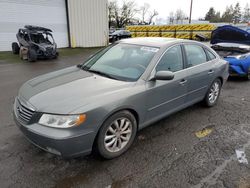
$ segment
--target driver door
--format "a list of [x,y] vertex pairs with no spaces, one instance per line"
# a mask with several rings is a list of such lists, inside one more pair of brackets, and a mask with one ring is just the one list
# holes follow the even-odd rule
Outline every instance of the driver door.
[[155,73],[159,71],[170,71],[174,72],[174,80],[167,80],[163,81],[161,80],[149,81],[146,83],[147,97],[147,114],[146,121],[153,121],[157,119],[161,118],[184,107],[187,89],[186,70],[184,70],[184,66],[182,49],[180,45],[176,45],[178,46],[174,46],[167,50],[161,58],[154,71]]

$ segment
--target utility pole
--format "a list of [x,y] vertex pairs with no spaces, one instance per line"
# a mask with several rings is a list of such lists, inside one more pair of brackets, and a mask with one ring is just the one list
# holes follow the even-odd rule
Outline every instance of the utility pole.
[[191,24],[192,14],[192,12],[193,0],[191,0],[190,10],[189,23],[190,24]]

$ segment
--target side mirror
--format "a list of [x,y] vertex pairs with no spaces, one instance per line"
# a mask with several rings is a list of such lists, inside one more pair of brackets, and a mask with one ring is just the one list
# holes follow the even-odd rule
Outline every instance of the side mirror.
[[174,76],[174,73],[170,71],[158,71],[155,75],[154,80],[173,80]]

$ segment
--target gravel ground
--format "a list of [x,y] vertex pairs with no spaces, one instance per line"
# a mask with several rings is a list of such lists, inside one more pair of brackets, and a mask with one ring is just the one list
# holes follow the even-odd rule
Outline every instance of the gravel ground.
[[[41,61],[34,63],[9,63],[2,58],[0,65],[0,156],[0,188],[11,187],[100,187],[157,187],[186,188],[190,187],[197,188],[205,187],[214,188],[250,188],[250,164],[241,164],[236,157],[235,150],[240,149],[244,151],[250,163],[250,82],[239,79],[231,79],[225,84],[218,105],[212,108],[205,108],[201,105],[197,104],[160,121],[139,132],[137,138],[129,151],[117,159],[106,161],[92,155],[75,159],[65,160],[42,151],[29,143],[15,125],[12,116],[12,103],[17,92],[22,83],[38,75],[80,63],[96,50],[87,49],[76,55],[71,55],[51,61]],[[210,134],[198,139],[195,132],[206,129],[210,130]]]

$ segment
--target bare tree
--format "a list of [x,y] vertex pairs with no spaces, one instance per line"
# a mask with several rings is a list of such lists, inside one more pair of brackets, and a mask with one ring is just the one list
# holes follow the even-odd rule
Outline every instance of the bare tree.
[[172,12],[170,12],[168,17],[169,23],[170,24],[174,24],[174,19],[175,19],[173,10]]
[[110,1],[108,5],[108,16],[109,22],[109,26],[110,28],[115,17],[115,12],[118,6],[117,7],[117,2],[115,1]]
[[177,24],[178,24],[180,20],[182,24],[183,22],[183,21],[185,18],[186,17],[184,12],[182,11],[184,10],[178,9],[175,14],[175,19]]
[[155,17],[159,14],[154,8],[153,12],[150,13],[148,21],[148,25],[150,25],[152,22],[154,18]]
[[136,8],[136,3],[135,5],[134,1],[124,0],[121,7],[119,7],[117,1],[115,0],[109,2],[109,7],[108,5],[110,23],[113,22],[114,22],[115,26],[119,28],[121,28],[130,23],[132,19],[133,20],[135,15],[138,11]]
[[148,14],[149,8],[150,10],[150,5],[148,3],[144,3],[144,4],[141,8],[141,9],[142,23],[146,23],[145,19],[147,14]]

